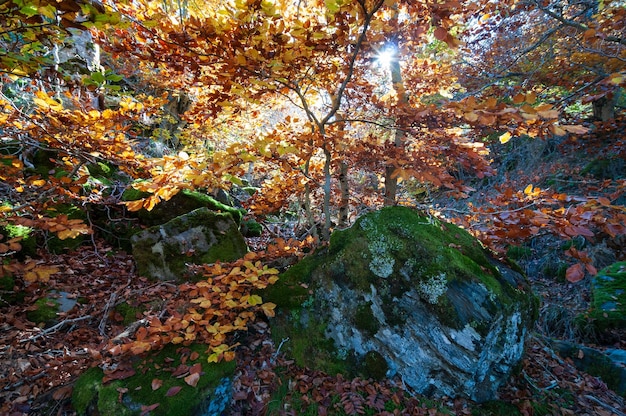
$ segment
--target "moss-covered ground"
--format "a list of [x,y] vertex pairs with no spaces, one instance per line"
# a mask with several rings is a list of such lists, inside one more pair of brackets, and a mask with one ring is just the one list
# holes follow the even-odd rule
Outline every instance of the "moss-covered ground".
[[[102,384],[104,373],[99,367],[92,368],[83,374],[75,384],[72,400],[73,406],[79,415],[93,414],[123,416],[137,415],[141,414],[141,406],[149,406],[157,403],[160,405],[149,413],[155,416],[184,416],[194,414],[195,410],[203,406],[204,401],[211,398],[211,393],[223,378],[232,377],[236,362],[207,363],[207,345],[195,344],[189,347],[169,345],[157,353],[150,353],[145,357],[136,359],[133,365],[135,376]],[[183,363],[181,359],[185,359],[185,365],[191,366],[199,362],[202,366],[202,374],[197,385],[193,387],[186,384],[183,377],[174,377],[171,372]],[[166,392],[175,387],[180,387],[180,391],[168,397]],[[159,380],[163,383],[156,389],[152,388],[154,380]]]

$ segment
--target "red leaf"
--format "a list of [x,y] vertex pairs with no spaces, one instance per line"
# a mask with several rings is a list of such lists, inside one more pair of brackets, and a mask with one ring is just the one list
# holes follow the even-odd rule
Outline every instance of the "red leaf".
[[580,262],[569,267],[566,272],[566,279],[570,282],[575,283],[581,281],[584,277],[584,269],[582,264]]
[[174,396],[179,393],[182,388],[181,386],[174,386],[169,389],[166,394],[166,397],[170,397]]

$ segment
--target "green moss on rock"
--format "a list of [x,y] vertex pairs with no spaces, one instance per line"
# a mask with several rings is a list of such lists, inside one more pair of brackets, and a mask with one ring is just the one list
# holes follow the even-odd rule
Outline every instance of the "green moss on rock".
[[[210,398],[222,380],[232,377],[236,366],[235,362],[208,363],[207,345],[194,344],[189,347],[180,347],[169,345],[159,352],[148,354],[134,363],[135,375],[125,379],[112,381],[106,384],[102,382],[104,374],[100,368],[91,368],[80,377],[75,384],[72,399],[73,407],[79,415],[101,414],[99,415],[133,416],[141,414],[141,407],[159,403],[158,407],[151,411],[151,415],[183,416],[198,413],[200,409],[206,406],[205,399]],[[180,357],[184,355],[188,358],[184,365],[190,366],[198,363],[202,365],[202,373],[196,387],[188,386],[183,378],[173,377],[170,373],[181,363]],[[168,398],[166,394],[173,387],[181,387],[180,392]],[[162,380],[162,385],[156,390],[152,389],[152,380]],[[189,359],[191,351],[200,354],[195,361]],[[121,388],[128,389],[126,393],[120,394]]]
[[597,330],[602,331],[612,328],[622,328],[626,327],[626,262],[618,262],[600,271],[593,279],[592,284],[592,296],[591,309],[588,315]]
[[35,308],[27,312],[26,316],[31,322],[48,327],[52,325],[56,322],[58,315],[60,303],[55,299],[47,297],[39,299],[35,302]]
[[503,345],[514,345],[518,334],[524,334],[537,312],[537,298],[533,296],[524,277],[492,258],[478,240],[459,227],[442,222],[406,207],[388,207],[361,217],[350,229],[333,232],[328,247],[308,256],[281,275],[279,281],[261,293],[263,299],[278,304],[278,314],[271,322],[273,340],[278,345],[285,340],[282,351],[299,365],[330,372],[342,370],[345,375],[377,373],[371,369],[365,370],[374,360],[366,358],[369,343],[380,342],[380,327],[392,334],[418,315],[439,323],[451,337],[472,350],[473,340],[485,340],[501,317],[521,323],[511,331],[498,333]]
[[[210,210],[229,214],[237,224],[241,223],[245,210],[227,205],[206,194],[196,191],[182,190],[168,201],[164,201],[158,204],[150,211],[143,209],[136,213],[144,224],[151,226],[163,224],[175,218],[199,208],[207,208]],[[130,197],[130,194],[125,196]]]
[[365,376],[380,380],[385,378],[389,368],[387,363],[383,356],[379,352],[375,351],[369,351],[364,357],[363,371]]
[[247,251],[247,245],[229,213],[216,213],[206,208],[200,208],[160,226],[155,226],[136,234],[131,238],[133,254],[139,274],[155,279],[168,280],[178,280],[187,273],[187,264],[209,264],[218,261],[233,261],[243,256]]
[[365,332],[372,336],[379,330],[380,326],[373,313],[371,308],[372,304],[371,302],[366,302],[368,303],[361,304],[357,307],[354,319],[355,326],[356,328]]

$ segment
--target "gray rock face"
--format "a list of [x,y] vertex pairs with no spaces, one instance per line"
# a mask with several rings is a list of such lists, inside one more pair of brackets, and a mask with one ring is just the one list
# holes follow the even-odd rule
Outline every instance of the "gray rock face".
[[[523,276],[491,258],[473,237],[460,228],[421,216],[408,208],[392,207],[361,217],[351,229],[333,234],[328,252],[307,259],[287,272],[267,299],[291,306],[290,319],[282,317],[279,333],[293,336],[296,345],[299,330],[309,337],[316,337],[305,328],[324,328],[323,336],[332,339],[339,356],[352,355],[357,362],[369,352],[377,351],[387,363],[387,376],[397,375],[416,392],[433,396],[464,397],[480,402],[495,399],[497,390],[506,380],[523,355],[525,338],[536,314],[536,299],[531,293]],[[294,300],[303,296],[296,287],[306,283],[311,297],[299,305]],[[295,356],[296,362],[309,365],[306,358]],[[367,368],[362,367],[356,372],[368,377]],[[302,346],[286,352],[296,354]],[[293,297],[287,300],[284,293],[291,293]]]
[[231,215],[227,213],[215,213],[206,208],[200,208],[176,218],[162,225],[152,227],[132,236],[133,255],[140,274],[157,280],[179,280],[185,273],[187,269],[187,264],[206,264],[218,261],[233,261],[245,255],[247,248],[245,241]]

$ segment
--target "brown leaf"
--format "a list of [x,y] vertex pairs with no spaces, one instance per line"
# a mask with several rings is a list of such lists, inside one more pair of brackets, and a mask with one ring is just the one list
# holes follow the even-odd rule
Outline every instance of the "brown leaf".
[[200,373],[192,373],[183,379],[189,385],[192,387],[196,387],[197,384],[200,379]]
[[575,283],[581,281],[584,277],[584,269],[582,264],[580,262],[569,267],[566,272],[566,279],[570,282]]
[[166,397],[170,397],[174,396],[179,393],[182,388],[181,386],[174,386],[169,389],[166,394]]
[[200,374],[202,371],[202,365],[199,363],[197,363],[190,367],[189,372],[192,374]]
[[141,416],[145,416],[147,415],[153,410],[160,406],[160,403],[156,403],[148,406],[141,406]]
[[441,41],[445,41],[448,35],[448,33],[445,29],[441,27],[437,27],[434,32],[434,34],[435,38]]
[[189,372],[189,366],[181,364],[172,372],[172,377],[180,378],[185,375]]
[[64,386],[60,388],[56,390],[55,390],[52,396],[54,400],[59,401],[60,401],[67,398],[71,396],[73,388],[72,386]]
[[153,379],[151,385],[153,391],[158,389],[162,386],[163,382],[163,380],[157,379]]

